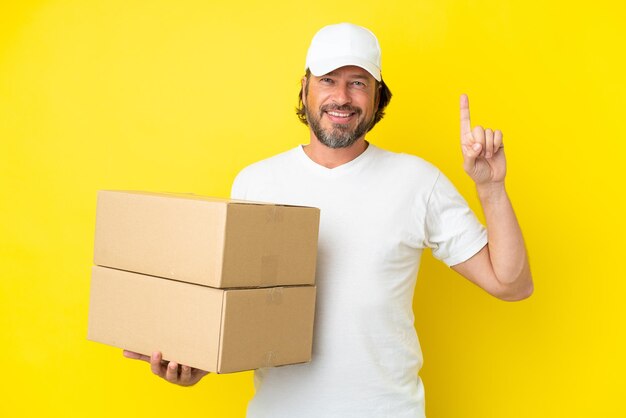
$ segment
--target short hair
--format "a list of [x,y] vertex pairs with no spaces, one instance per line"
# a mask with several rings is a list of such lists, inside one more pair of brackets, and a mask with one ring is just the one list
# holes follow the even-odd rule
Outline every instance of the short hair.
[[[371,125],[368,130],[368,132],[384,117],[384,110],[391,100],[392,94],[390,90],[382,78],[380,82],[375,79],[376,87],[376,93],[378,101],[378,106],[375,112],[374,118]],[[308,88],[310,76],[311,74],[309,69],[307,69],[305,74],[306,80],[305,86],[301,87],[298,98],[298,105],[296,108],[296,114],[300,122],[308,126],[305,107],[303,101],[303,90],[308,96]]]

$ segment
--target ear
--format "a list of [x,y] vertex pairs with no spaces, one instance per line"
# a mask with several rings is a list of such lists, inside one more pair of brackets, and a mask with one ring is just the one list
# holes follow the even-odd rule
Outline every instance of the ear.
[[302,101],[302,102],[305,107],[306,107],[306,87],[307,77],[305,76],[303,76],[301,80]]

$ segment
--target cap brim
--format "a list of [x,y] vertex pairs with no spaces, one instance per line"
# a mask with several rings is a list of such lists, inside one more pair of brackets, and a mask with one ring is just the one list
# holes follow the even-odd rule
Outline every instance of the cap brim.
[[364,60],[357,57],[351,57],[338,57],[323,61],[310,64],[309,69],[313,75],[318,77],[327,74],[340,67],[353,65],[364,69],[370,73],[377,81],[381,82],[381,73],[378,67],[370,62]]

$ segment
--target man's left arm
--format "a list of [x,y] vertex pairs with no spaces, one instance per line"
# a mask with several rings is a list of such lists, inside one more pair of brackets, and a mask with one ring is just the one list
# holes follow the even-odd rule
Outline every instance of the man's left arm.
[[501,131],[494,131],[477,126],[471,129],[468,98],[464,94],[461,98],[461,143],[464,160],[464,169],[475,183],[485,217],[489,243],[471,258],[451,267],[456,271],[491,294],[503,300],[518,300],[526,298],[533,293],[533,284],[526,250],[521,230],[505,188],[506,164]]

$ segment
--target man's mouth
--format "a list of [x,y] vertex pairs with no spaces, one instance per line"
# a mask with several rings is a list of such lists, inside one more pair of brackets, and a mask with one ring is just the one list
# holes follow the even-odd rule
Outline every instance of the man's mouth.
[[342,118],[346,118],[354,114],[353,112],[342,112],[332,111],[328,111],[327,113],[332,116]]
[[323,109],[324,113],[326,113],[330,121],[334,123],[344,124],[350,122],[353,116],[355,116],[358,112],[354,110]]

